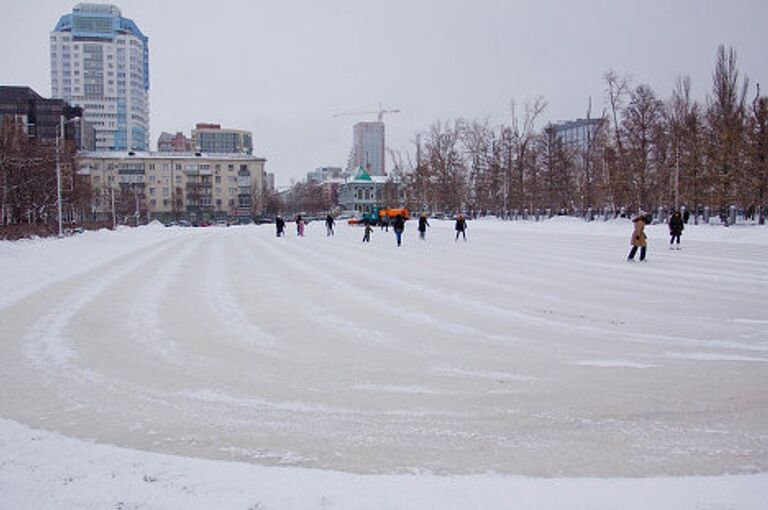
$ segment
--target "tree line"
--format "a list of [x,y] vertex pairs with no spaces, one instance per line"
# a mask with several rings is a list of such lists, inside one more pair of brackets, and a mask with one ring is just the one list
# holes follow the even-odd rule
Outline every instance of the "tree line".
[[[3,230],[3,237],[17,237],[34,233],[42,235],[52,233],[57,222],[58,189],[56,171],[56,147],[53,142],[28,136],[20,122],[9,115],[0,122],[0,226]],[[60,152],[62,215],[65,221],[74,220],[85,216],[90,209],[92,199],[90,185],[86,178],[77,175],[77,155],[72,140],[63,140]]]
[[735,50],[720,45],[712,77],[712,88],[703,102],[692,98],[690,78],[679,77],[668,99],[661,98],[649,85],[636,84],[612,70],[605,73],[606,108],[592,119],[589,106],[586,117],[595,125],[583,143],[573,144],[559,136],[556,124],[535,129],[547,105],[541,97],[518,110],[513,102],[509,124],[493,127],[487,122],[462,119],[435,122],[429,129],[416,135],[414,154],[389,151],[395,167],[390,177],[402,187],[405,205],[415,210],[462,211],[507,215],[512,211],[582,213],[588,209],[612,211],[686,207],[693,214],[706,208],[723,213],[733,205],[764,222],[768,207],[768,99],[739,72]]

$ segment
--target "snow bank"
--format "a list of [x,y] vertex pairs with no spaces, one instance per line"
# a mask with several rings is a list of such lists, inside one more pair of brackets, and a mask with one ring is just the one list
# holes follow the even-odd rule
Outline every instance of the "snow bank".
[[648,510],[763,510],[768,499],[768,474],[737,476],[630,479],[564,478],[533,478],[490,474],[470,476],[398,475],[359,475],[329,471],[258,466],[156,454],[91,443],[25,427],[8,420],[0,420],[0,496],[0,508],[17,510],[58,509],[162,509],[183,508],[188,510],[218,508],[302,510],[311,508],[345,510],[400,510],[438,508],[445,510],[523,508],[546,510]]

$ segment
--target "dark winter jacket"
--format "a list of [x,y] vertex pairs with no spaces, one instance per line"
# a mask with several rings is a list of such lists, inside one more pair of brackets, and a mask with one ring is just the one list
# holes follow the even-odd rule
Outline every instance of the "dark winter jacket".
[[673,213],[669,221],[669,226],[670,234],[676,236],[681,235],[684,228],[684,224],[683,219],[680,213]]
[[466,222],[465,218],[462,217],[458,217],[456,221],[455,226],[455,230],[458,232],[462,232],[466,230]]
[[419,220],[418,226],[418,230],[421,232],[425,232],[427,227],[429,224],[426,217],[420,217]]
[[402,216],[399,215],[393,220],[392,225],[395,231],[404,231],[405,223],[405,222]]

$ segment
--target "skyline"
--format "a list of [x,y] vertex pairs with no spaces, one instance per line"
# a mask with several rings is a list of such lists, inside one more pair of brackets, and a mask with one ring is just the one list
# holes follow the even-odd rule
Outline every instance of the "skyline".
[[[595,0],[574,5],[559,1],[513,6],[494,0],[467,7],[458,2],[391,2],[384,6],[368,2],[256,2],[228,1],[215,4],[174,1],[154,5],[144,0],[111,2],[140,26],[149,39],[150,65],[150,141],[153,148],[161,131],[189,133],[197,122],[210,122],[254,132],[254,154],[268,159],[266,170],[274,173],[280,186],[319,166],[344,166],[352,144],[352,127],[355,122],[375,120],[375,115],[333,118],[338,111],[377,111],[379,103],[402,112],[385,117],[388,147],[406,152],[416,132],[428,129],[432,122],[456,118],[487,119],[493,126],[508,121],[511,98],[520,106],[540,95],[549,104],[539,124],[584,116],[590,95],[593,103],[592,116],[599,115],[604,103],[603,73],[611,68],[634,77],[633,84],[648,83],[661,98],[667,98],[677,76],[689,74],[695,99],[702,101],[709,90],[717,45],[724,44],[737,50],[741,74],[751,78],[750,98],[754,93],[754,84],[768,82],[768,72],[762,56],[768,38],[760,25],[768,16],[768,6],[753,0],[703,7],[690,0],[667,6],[658,1],[638,5],[616,5]],[[48,36],[60,17],[79,2],[43,0],[34,4],[6,2],[0,26],[4,85],[28,85],[45,97],[51,96]]]

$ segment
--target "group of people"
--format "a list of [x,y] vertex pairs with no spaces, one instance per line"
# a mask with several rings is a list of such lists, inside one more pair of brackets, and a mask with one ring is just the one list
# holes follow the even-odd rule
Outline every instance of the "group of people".
[[[275,220],[276,236],[280,237],[285,235],[285,220],[278,215]],[[297,215],[295,222],[298,236],[303,237],[306,223],[301,215]],[[327,235],[330,236],[334,235],[334,229],[335,221],[333,217],[329,214],[326,219],[326,223]]]
[[[467,228],[466,219],[463,214],[459,214],[456,219],[455,226],[456,235],[455,240],[458,241],[460,235],[463,236],[464,241],[466,241],[466,232]],[[418,222],[418,228],[420,240],[426,240],[426,231],[427,227],[430,227],[426,213],[421,213]]]
[[[627,258],[628,262],[634,262],[634,258],[639,248],[640,254],[639,260],[643,263],[646,259],[647,249],[647,237],[644,231],[645,225],[651,222],[651,216],[641,211],[639,215],[633,218],[634,229],[630,240],[631,248]],[[685,222],[683,217],[679,211],[674,211],[669,220],[668,224],[670,235],[669,249],[681,249],[680,241]]]
[[[381,220],[381,228],[388,231],[391,224],[395,235],[398,248],[402,244],[402,238],[405,228],[405,219],[402,215],[398,215],[391,220],[387,217]],[[460,235],[467,241],[466,232],[467,228],[466,219],[463,214],[458,214],[455,224],[456,236],[455,240],[458,241]],[[419,238],[423,240],[426,240],[426,229],[430,226],[427,217],[426,213],[422,213],[419,218],[418,223]],[[275,221],[276,231],[276,236],[280,237],[285,235],[285,221],[282,217],[277,216]],[[335,220],[332,215],[328,214],[325,221],[327,236],[333,236],[334,232]],[[297,215],[296,220],[297,236],[304,237],[305,222],[301,215]],[[369,222],[365,221],[364,228],[363,242],[370,242],[371,234],[373,230]]]
[[[627,258],[627,262],[633,262],[639,249],[640,254],[639,260],[644,263],[647,253],[647,237],[644,231],[645,225],[651,222],[651,216],[641,211],[633,220],[634,229],[630,240],[631,248]],[[681,238],[685,222],[683,217],[679,211],[674,211],[668,222],[670,237],[669,248],[681,250]],[[390,223],[393,228],[398,248],[402,243],[402,238],[405,228],[405,219],[402,215],[398,215],[390,222],[388,217],[382,223],[382,228],[389,229]],[[466,232],[467,228],[466,219],[463,214],[459,214],[455,220],[456,242],[461,235],[466,242]],[[417,226],[420,240],[426,240],[426,229],[430,226],[426,213],[421,213]],[[328,214],[325,221],[327,236],[334,236],[335,221],[332,215]],[[285,235],[285,220],[279,216],[275,220],[277,238]],[[297,236],[304,237],[305,222],[301,215],[297,215],[296,220]],[[365,222],[362,242],[369,242],[373,230],[369,222]]]

